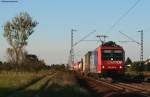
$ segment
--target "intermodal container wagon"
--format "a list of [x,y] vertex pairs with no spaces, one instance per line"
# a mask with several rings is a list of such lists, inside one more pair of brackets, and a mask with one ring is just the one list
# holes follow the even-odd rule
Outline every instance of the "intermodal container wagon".
[[97,54],[97,50],[95,50],[91,52],[90,61],[90,73],[97,73],[97,70],[98,60],[97,56],[98,58]]
[[85,71],[84,71],[86,75],[90,73],[90,66],[91,62],[90,61],[91,51],[89,51],[89,52],[85,54]]

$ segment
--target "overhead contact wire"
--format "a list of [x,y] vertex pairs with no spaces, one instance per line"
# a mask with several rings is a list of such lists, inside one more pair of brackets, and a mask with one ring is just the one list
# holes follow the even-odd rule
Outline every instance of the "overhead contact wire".
[[108,29],[106,33],[107,33],[111,30],[122,20],[134,9],[141,0],[137,0],[127,11],[127,12],[124,13],[112,26]]

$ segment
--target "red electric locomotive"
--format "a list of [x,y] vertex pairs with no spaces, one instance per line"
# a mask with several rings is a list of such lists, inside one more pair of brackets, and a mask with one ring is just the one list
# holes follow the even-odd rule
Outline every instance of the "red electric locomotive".
[[94,74],[105,75],[109,76],[113,74],[117,74],[121,75],[124,74],[124,68],[125,54],[124,49],[119,45],[118,45],[115,43],[111,41],[109,42],[103,43],[103,44],[99,46],[96,50],[88,52],[84,57],[83,64],[83,72],[86,74]]
[[101,45],[101,46],[97,48],[98,62],[98,73],[102,73],[107,75],[116,74],[122,74],[120,75],[124,74],[124,65],[125,57],[125,53],[123,49],[120,45],[118,45],[113,42],[108,42]]

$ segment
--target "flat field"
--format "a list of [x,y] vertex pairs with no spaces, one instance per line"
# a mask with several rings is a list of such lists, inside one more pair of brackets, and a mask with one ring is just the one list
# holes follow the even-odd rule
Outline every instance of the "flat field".
[[23,72],[25,73],[19,72],[4,72],[6,71],[0,73],[0,97],[4,97],[8,95],[10,93],[16,91],[16,90],[24,87],[28,85],[29,84],[33,83],[35,81],[40,79],[41,77],[42,79],[42,75],[40,74],[35,73]]
[[65,70],[48,70],[50,71],[46,71],[37,73],[31,73],[25,72],[27,73],[6,72],[2,72],[0,75],[0,97],[92,97],[89,91],[79,85],[76,79],[72,73]]

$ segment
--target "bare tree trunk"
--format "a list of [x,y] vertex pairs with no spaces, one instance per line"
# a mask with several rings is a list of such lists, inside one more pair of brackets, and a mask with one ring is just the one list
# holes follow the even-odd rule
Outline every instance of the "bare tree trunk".
[[15,61],[16,69],[18,69],[19,63],[19,56],[17,48],[14,48],[16,60]]

